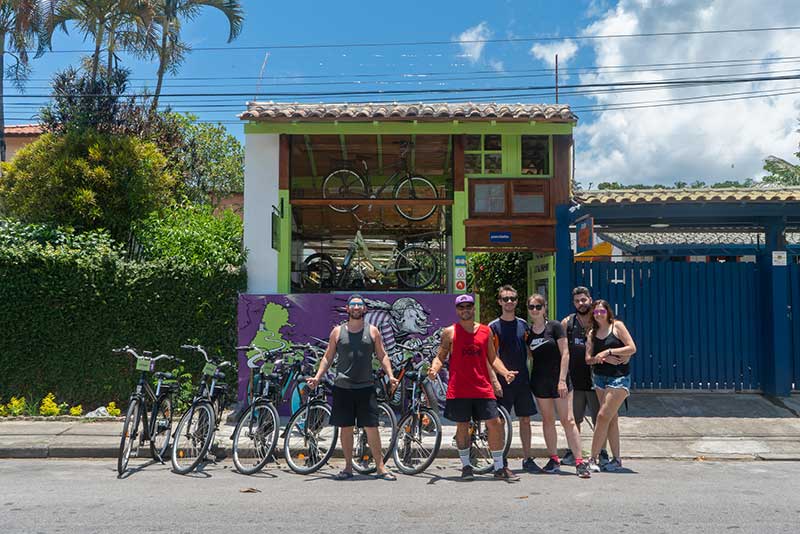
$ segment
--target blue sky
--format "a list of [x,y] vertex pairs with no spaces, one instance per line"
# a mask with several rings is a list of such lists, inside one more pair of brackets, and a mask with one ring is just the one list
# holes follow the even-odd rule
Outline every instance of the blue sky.
[[[790,0],[771,2],[769,11],[745,0],[686,0],[476,1],[398,2],[316,1],[302,3],[243,0],[247,18],[243,34],[228,48],[225,17],[211,9],[184,27],[184,36],[195,48],[177,76],[169,78],[163,93],[243,93],[235,96],[164,97],[176,110],[193,112],[203,120],[223,120],[231,131],[243,138],[236,116],[255,95],[265,53],[270,52],[257,99],[283,101],[465,100],[464,94],[370,96],[297,96],[309,92],[482,88],[553,85],[552,56],[559,51],[562,84],[772,72],[800,73],[800,61],[758,62],[767,58],[792,58],[800,48],[800,31],[710,36],[471,44],[458,44],[458,39],[545,37],[800,25],[800,15]],[[561,101],[577,108],[580,119],[577,131],[577,177],[587,185],[608,179],[631,183],[702,179],[710,181],[758,176],[763,158],[772,153],[789,159],[797,149],[798,94],[787,94],[724,102],[636,109],[581,109],[587,106],[621,106],[680,98],[716,99],[716,95],[759,90],[790,90],[798,86],[797,80],[720,88],[669,89],[630,94],[562,95]],[[30,96],[47,93],[47,81],[56,70],[78,63],[81,53],[64,51],[89,48],[77,33],[56,36],[53,52],[33,62],[33,73],[26,91]],[[756,61],[727,68],[685,70],[579,71],[569,69],[631,65],[735,60]],[[445,40],[453,44],[414,46],[237,50],[232,47],[350,43],[420,42]],[[32,122],[43,98],[6,99],[8,124]],[[156,64],[124,57],[123,64],[131,69],[134,87],[155,86]],[[501,94],[472,93],[468,97],[482,100],[552,102],[554,98],[539,91],[518,91]],[[221,47],[225,50],[201,50],[206,47]],[[9,95],[17,91],[7,84]]]

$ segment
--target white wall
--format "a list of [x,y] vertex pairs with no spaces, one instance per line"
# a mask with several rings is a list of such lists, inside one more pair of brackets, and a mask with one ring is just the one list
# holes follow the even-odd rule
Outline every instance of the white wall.
[[253,294],[277,294],[278,264],[278,252],[271,248],[271,220],[272,206],[279,206],[279,136],[275,134],[247,134],[245,142],[244,226],[244,244],[248,251],[247,267],[248,285],[247,292]]

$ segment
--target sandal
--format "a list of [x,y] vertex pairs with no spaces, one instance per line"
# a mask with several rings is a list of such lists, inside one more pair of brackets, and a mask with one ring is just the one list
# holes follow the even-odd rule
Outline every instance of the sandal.
[[388,471],[385,472],[380,474],[376,474],[374,478],[379,479],[390,481],[397,481],[397,477],[392,473]]
[[343,470],[336,475],[334,477],[335,480],[345,480],[352,479],[354,476],[352,472],[348,472]]

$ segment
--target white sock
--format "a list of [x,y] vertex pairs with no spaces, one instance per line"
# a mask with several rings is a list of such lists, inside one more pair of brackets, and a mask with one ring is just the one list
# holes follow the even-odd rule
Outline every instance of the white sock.
[[498,451],[490,451],[494,462],[494,469],[495,471],[503,469],[504,465],[503,455],[504,451],[500,450]]
[[466,449],[458,449],[459,456],[462,463],[462,466],[465,467],[470,465],[470,449],[468,448]]

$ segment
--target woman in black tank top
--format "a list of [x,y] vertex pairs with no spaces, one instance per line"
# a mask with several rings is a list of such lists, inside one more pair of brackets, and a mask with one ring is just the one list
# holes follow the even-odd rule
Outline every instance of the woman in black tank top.
[[592,308],[592,328],[587,337],[586,352],[586,363],[593,366],[594,384],[600,407],[593,435],[590,468],[594,471],[600,471],[595,460],[607,438],[614,458],[605,466],[604,470],[613,471],[621,469],[620,452],[620,441],[618,421],[618,411],[622,404],[630,393],[631,382],[630,377],[630,359],[636,351],[636,347],[624,323],[616,318],[610,306],[605,300],[596,300]]

